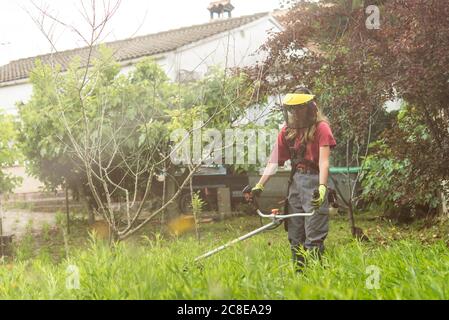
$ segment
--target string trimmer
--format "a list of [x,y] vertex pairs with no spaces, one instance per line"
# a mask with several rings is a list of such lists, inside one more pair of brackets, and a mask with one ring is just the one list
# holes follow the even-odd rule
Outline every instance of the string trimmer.
[[257,199],[251,195],[251,187],[248,186],[242,191],[245,197],[245,199],[253,205],[258,215],[262,218],[272,219],[270,223],[263,226],[240,237],[229,242],[202,255],[196,258],[195,261],[196,262],[209,257],[237,243],[245,240],[265,231],[272,230],[276,228],[282,224],[283,220],[294,217],[302,217],[311,216],[316,213],[313,211],[310,213],[295,213],[284,215],[279,214],[279,209],[272,209],[271,214],[264,214],[260,209],[258,205]]

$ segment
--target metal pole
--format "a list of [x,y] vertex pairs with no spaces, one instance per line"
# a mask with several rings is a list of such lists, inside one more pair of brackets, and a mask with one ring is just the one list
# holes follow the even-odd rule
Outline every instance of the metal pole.
[[[261,212],[257,203],[257,198],[252,198],[253,204],[255,208],[258,215],[262,218],[267,218],[272,219],[272,222],[253,231],[247,234],[229,242],[221,246],[198,257],[194,261],[196,262],[211,256],[239,242],[247,239],[253,236],[266,230],[274,229],[275,227],[279,226],[284,219],[288,219],[294,217],[304,217],[311,216],[315,214],[315,209],[310,213],[294,213],[286,215],[280,215],[273,212],[273,209],[271,214],[265,214]],[[243,193],[247,202],[250,198],[249,195],[251,190],[249,186],[244,188]]]
[[196,258],[194,261],[196,262],[200,260],[204,259],[217,253],[239,242],[247,239],[257,234],[280,224],[280,221],[274,221],[270,223],[245,235],[231,241],[225,244]]

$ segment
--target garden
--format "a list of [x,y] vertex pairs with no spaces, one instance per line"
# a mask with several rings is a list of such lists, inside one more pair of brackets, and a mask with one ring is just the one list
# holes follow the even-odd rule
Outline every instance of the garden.
[[[447,210],[449,193],[449,70],[449,6],[443,1],[398,0],[354,1],[296,1],[282,18],[283,31],[270,36],[261,49],[266,59],[253,66],[229,69],[210,67],[201,79],[173,81],[154,57],[142,58],[125,74],[113,48],[100,44],[98,31],[108,19],[92,25],[85,56],[76,58],[64,67],[37,60],[30,75],[31,99],[17,104],[18,115],[0,113],[0,165],[2,169],[20,165],[44,185],[43,193],[64,195],[68,207],[49,213],[52,217],[35,228],[29,204],[14,205],[8,202],[21,179],[0,170],[1,218],[0,299],[259,299],[272,300],[323,299],[443,299],[449,298],[449,215]],[[306,266],[300,273],[293,267],[287,235],[282,226],[259,234],[199,261],[195,259],[205,253],[262,226],[269,219],[260,219],[253,206],[241,201],[225,214],[220,209],[225,202],[218,198],[208,207],[209,187],[203,187],[201,196],[193,182],[201,168],[221,168],[230,176],[260,175],[268,159],[258,155],[268,153],[274,145],[257,143],[251,132],[275,132],[274,141],[285,120],[275,100],[299,85],[310,87],[318,105],[332,128],[337,144],[331,154],[330,165],[348,178],[336,191],[338,206],[330,215],[330,229],[324,255],[319,259],[305,252]],[[21,234],[10,243],[3,231],[3,210],[20,210],[28,212],[13,217],[22,228]],[[381,24],[367,25],[367,6],[381,8]],[[181,196],[188,212],[180,213],[178,202]],[[217,143],[232,129],[239,133]],[[269,208],[283,207],[278,198]],[[229,146],[238,150],[228,157]],[[78,206],[69,208],[68,198]],[[249,115],[265,121],[251,121]],[[197,131],[205,133],[194,139]]]

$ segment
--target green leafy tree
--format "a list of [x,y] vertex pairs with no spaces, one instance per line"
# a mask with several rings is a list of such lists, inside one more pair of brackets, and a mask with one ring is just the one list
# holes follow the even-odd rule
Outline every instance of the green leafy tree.
[[[164,116],[170,100],[170,85],[165,74],[155,62],[148,60],[139,63],[134,71],[127,75],[119,75],[119,66],[112,58],[112,52],[106,49],[100,49],[101,57],[93,62],[93,67],[88,70],[85,82],[83,75],[85,71],[77,60],[73,62],[66,74],[62,75],[49,66],[38,63],[31,76],[33,87],[33,95],[28,103],[20,107],[22,148],[31,165],[32,172],[49,185],[54,187],[66,183],[88,192],[97,212],[110,223],[112,234],[119,239],[135,228],[137,217],[142,211],[144,202],[150,197],[154,175],[159,174],[159,166],[168,151],[168,133]],[[126,227],[120,229],[120,212],[115,212],[113,202],[125,201]]]
[[20,183],[21,179],[3,171],[6,168],[18,164],[22,160],[20,151],[17,144],[17,130],[15,120],[13,116],[0,113],[0,183],[0,194],[4,194],[12,191],[17,184]]
[[[201,124],[203,130],[212,129],[217,130],[223,139],[221,145],[216,146],[215,150],[220,151],[222,155],[221,162],[228,168],[230,172],[243,172],[254,170],[259,164],[226,164],[224,149],[228,146],[235,147],[240,142],[236,136],[232,137],[229,141],[225,141],[226,130],[231,129],[239,129],[243,132],[248,129],[268,129],[265,127],[261,128],[253,123],[244,120],[246,113],[254,106],[255,100],[256,87],[254,83],[250,81],[245,73],[233,72],[216,67],[212,67],[208,73],[202,79],[181,85],[177,88],[179,96],[176,107],[167,111],[171,119],[169,126],[170,130],[182,129],[186,128],[190,129],[189,134],[191,134],[195,124]],[[206,150],[211,141],[203,138],[202,143],[203,150]],[[249,151],[244,139],[243,153],[246,160]],[[216,156],[212,154],[210,160]]]
[[[82,190],[90,198],[96,212],[109,223],[113,240],[122,240],[138,230],[153,218],[168,208],[172,204],[204,159],[197,163],[188,163],[174,191],[163,195],[163,203],[141,219],[146,203],[155,198],[156,177],[165,176],[173,177],[177,168],[171,163],[171,156],[178,146],[171,144],[170,134],[174,129],[185,128],[190,131],[195,121],[203,121],[202,125],[223,130],[233,124],[245,110],[251,97],[251,90],[243,90],[243,79],[215,70],[199,81],[184,84],[171,82],[157,63],[150,59],[146,59],[136,65],[135,69],[126,75],[119,73],[120,68],[114,60],[112,51],[103,48],[98,51],[99,56],[87,70],[81,67],[79,61],[74,61],[66,73],[62,74],[50,66],[39,63],[31,76],[33,94],[29,102],[20,107],[21,125],[21,145],[34,173],[50,186],[55,187],[64,183]],[[118,208],[117,203],[123,204]]]
[[[406,219],[427,214],[435,211],[440,201],[441,185],[436,177],[421,175],[416,176],[410,159],[397,157],[388,143],[389,136],[385,133],[385,138],[372,144],[373,151],[365,160],[366,169],[362,178],[363,192],[363,199],[374,207],[383,207],[388,214],[396,218]],[[398,135],[402,135],[407,142],[404,148],[415,144],[422,145],[422,152],[424,152],[427,144],[431,142],[431,134],[427,128],[416,119],[416,107],[404,104],[397,116],[397,125],[395,129]]]

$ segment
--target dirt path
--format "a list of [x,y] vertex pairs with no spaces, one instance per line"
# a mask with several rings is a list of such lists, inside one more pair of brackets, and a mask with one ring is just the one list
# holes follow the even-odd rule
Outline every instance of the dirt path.
[[3,212],[3,235],[9,235],[14,234],[16,239],[19,239],[25,235],[30,227],[33,232],[42,230],[43,226],[47,224],[52,226],[56,224],[56,213],[50,213],[32,212],[24,210],[9,210]]

